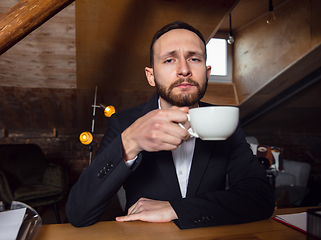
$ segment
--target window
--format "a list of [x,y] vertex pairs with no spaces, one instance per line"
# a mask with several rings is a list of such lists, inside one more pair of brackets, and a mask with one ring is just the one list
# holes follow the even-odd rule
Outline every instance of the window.
[[232,83],[232,46],[226,42],[226,38],[221,37],[224,36],[228,37],[228,33],[219,33],[214,36],[216,37],[210,39],[206,46],[207,50],[207,65],[210,65],[212,68],[211,74],[209,82],[217,82]]

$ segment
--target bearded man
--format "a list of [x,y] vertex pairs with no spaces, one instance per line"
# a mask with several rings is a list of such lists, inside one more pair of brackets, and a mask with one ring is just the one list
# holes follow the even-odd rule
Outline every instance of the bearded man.
[[[175,22],[167,25],[155,34],[150,49],[150,59],[151,67],[146,67],[145,72],[149,84],[157,89],[157,93],[149,102],[113,115],[109,123],[108,129],[102,140],[98,154],[90,165],[82,174],[71,190],[66,206],[66,213],[69,220],[76,227],[88,226],[95,223],[106,209],[115,194],[123,186],[126,192],[126,205],[127,215],[115,218],[120,222],[137,220],[152,222],[166,222],[173,221],[181,229],[250,222],[268,218],[272,215],[274,208],[274,193],[263,169],[247,144],[243,131],[238,127],[230,137],[223,141],[204,141],[190,136],[191,129],[186,115],[189,109],[211,105],[200,101],[205,94],[211,70],[211,66],[206,66],[206,43],[201,33],[185,22]],[[183,125],[187,130],[180,127],[179,123]]]

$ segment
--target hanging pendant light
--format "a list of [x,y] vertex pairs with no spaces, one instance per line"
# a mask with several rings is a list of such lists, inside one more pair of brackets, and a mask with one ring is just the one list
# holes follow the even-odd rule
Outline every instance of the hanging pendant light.
[[230,31],[229,32],[229,36],[227,40],[228,45],[229,44],[233,44],[234,42],[234,38],[232,32],[231,16],[231,12],[229,15],[229,25]]
[[268,24],[272,24],[275,20],[275,17],[273,4],[272,0],[269,0],[269,10],[267,22]]

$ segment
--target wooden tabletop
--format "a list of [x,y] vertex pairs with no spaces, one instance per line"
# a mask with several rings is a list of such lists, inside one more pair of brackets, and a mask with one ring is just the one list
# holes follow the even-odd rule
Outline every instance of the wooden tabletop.
[[[35,240],[83,240],[87,239],[104,240],[112,239],[117,240],[121,239],[140,240],[150,239],[155,240],[177,240],[181,239],[188,240],[205,240],[222,239],[227,240],[232,239],[267,240],[274,239],[272,240],[292,239],[290,240],[302,239],[306,240],[306,235],[274,220],[270,219],[263,220],[251,223],[202,228],[184,230],[180,230],[174,223],[149,223],[137,221],[120,223],[115,221],[99,222],[91,226],[82,228],[76,228],[69,224],[57,224],[43,225],[36,236]],[[307,208],[290,208],[286,209],[277,209],[274,214],[282,214],[304,212]]]

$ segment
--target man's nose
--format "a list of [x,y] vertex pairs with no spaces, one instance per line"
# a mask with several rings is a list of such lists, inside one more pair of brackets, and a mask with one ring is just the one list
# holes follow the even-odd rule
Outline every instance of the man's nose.
[[187,61],[184,59],[185,60],[181,60],[179,63],[178,74],[180,76],[185,76],[183,77],[189,76],[191,75],[191,71]]

